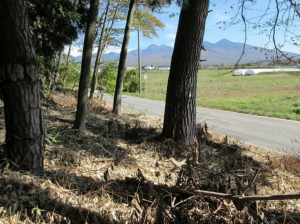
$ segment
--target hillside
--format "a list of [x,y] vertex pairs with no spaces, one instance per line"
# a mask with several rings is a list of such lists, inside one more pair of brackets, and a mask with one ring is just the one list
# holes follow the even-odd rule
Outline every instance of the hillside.
[[[208,51],[202,51],[201,59],[208,60],[201,63],[204,65],[221,65],[224,61],[228,64],[235,64],[240,57],[243,49],[243,43],[239,43],[230,41],[226,39],[223,39],[216,43],[211,43],[204,40],[203,44]],[[141,49],[141,63],[145,66],[149,65],[160,66],[170,66],[170,63],[173,50],[173,47],[165,45],[158,46],[154,44],[149,46],[145,49]],[[260,49],[250,45],[245,45],[245,53],[240,63],[245,63],[262,61],[266,60],[265,52],[261,52]],[[138,50],[133,50],[128,52],[126,66],[137,66],[138,58]],[[104,55],[104,61],[117,60],[119,59],[119,53],[110,52]],[[75,58],[76,62],[81,60],[81,56]],[[290,53],[291,56],[296,54]],[[270,52],[269,57],[270,59]]]

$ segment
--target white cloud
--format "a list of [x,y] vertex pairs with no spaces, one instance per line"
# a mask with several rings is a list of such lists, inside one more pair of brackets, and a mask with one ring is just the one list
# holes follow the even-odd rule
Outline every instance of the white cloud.
[[225,12],[217,12],[215,13],[214,14],[214,18],[216,21],[216,22],[229,20],[230,19],[230,15],[229,14],[225,14]]
[[93,49],[92,53],[95,54],[93,53],[97,53],[98,49],[98,46],[97,48],[93,48]]
[[132,48],[128,48],[128,52],[135,50],[137,49]]
[[[71,47],[71,51],[70,55],[74,57],[81,55],[82,55],[82,47],[74,46]],[[64,51],[65,54],[68,54],[69,49],[69,45],[67,46],[65,46]]]
[[[83,47],[81,46],[72,46],[71,51],[71,56],[75,57],[78,56],[82,55],[82,51]],[[121,49],[120,47],[108,46],[107,48],[106,46],[105,53],[113,52],[117,53],[120,53]],[[69,50],[69,46],[66,46],[64,49],[64,53],[67,54]],[[97,53],[98,49],[99,48],[93,48],[93,54]],[[128,51],[132,50],[134,49],[130,49]]]
[[117,53],[120,53],[121,49],[121,47],[109,46],[108,45],[105,49],[105,53],[113,52]]
[[167,29],[172,31],[176,30],[177,26],[176,28],[173,24],[169,23],[165,23],[165,29]]
[[170,39],[175,40],[176,36],[175,34],[169,34],[166,36]]

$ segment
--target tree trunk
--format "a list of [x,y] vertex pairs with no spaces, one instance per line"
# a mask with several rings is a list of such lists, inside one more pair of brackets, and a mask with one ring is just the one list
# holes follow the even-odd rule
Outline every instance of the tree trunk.
[[139,69],[138,67],[139,73],[139,94],[142,95],[142,83],[141,79],[142,81],[141,74],[141,62],[140,47],[140,28],[138,28],[138,65]]
[[108,0],[107,5],[104,21],[102,28],[102,29],[99,42],[98,50],[97,54],[94,68],[92,81],[90,95],[90,99],[93,98],[95,90],[97,86],[98,69],[101,61],[102,59],[102,52],[100,51],[104,51],[105,45],[104,47],[103,41],[104,33],[106,28],[106,24],[108,17],[109,8],[110,4],[110,0]]
[[177,141],[182,141],[182,143],[189,145],[193,143],[194,141],[196,129],[196,98],[197,76],[200,57],[201,49],[205,27],[205,23],[208,12],[209,0],[190,0],[188,5],[181,10],[178,27],[171,63],[170,73],[168,83],[166,101],[164,120],[162,135],[167,138],[171,138]]
[[130,0],[128,16],[127,15],[127,20],[125,28],[123,41],[121,50],[120,55],[118,70],[118,74],[117,79],[115,92],[114,96],[113,113],[118,114],[122,113],[121,112],[121,101],[123,85],[124,76],[125,70],[125,66],[128,48],[128,45],[133,21],[134,9],[135,11],[136,0]]
[[59,57],[58,59],[57,66],[54,78],[54,81],[53,81],[51,89],[52,89],[54,92],[57,86],[58,80],[59,78],[61,65],[63,56],[63,51],[62,49],[59,53]]
[[99,0],[91,0],[88,15],[88,19],[84,42],[83,52],[81,68],[80,83],[79,81],[78,99],[76,117],[73,128],[83,130],[85,129],[85,125],[87,113],[87,100],[89,80],[90,74],[90,70],[92,55],[94,36],[95,27],[97,19]]
[[40,83],[38,79],[38,72],[35,51],[33,47],[33,43],[30,29],[25,1],[23,0],[1,0],[0,5],[0,86],[3,93],[3,98],[5,111],[6,145],[5,153],[7,157],[18,165],[23,169],[35,171],[42,171],[44,162],[44,131],[42,111],[40,101]]
[[[69,64],[71,51],[72,47],[72,44],[70,44],[69,47],[68,53],[66,61],[66,67],[67,69]],[[63,88],[67,87],[66,86],[67,74],[65,74],[63,78]]]
[[[72,42],[69,46],[68,54],[67,56],[67,60],[66,67],[68,68],[70,57],[72,46]],[[64,88],[66,87],[67,73],[63,78],[63,88]],[[77,6],[77,0],[74,0],[73,5],[74,8],[78,7]]]

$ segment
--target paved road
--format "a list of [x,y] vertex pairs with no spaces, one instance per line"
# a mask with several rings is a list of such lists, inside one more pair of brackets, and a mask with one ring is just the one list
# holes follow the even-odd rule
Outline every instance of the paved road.
[[[252,144],[283,152],[291,153],[300,151],[300,122],[288,120],[272,118],[238,113],[220,110],[197,107],[197,122],[206,122],[209,128],[221,134],[224,134],[232,137],[238,140]],[[163,117],[164,113],[165,102],[123,95],[122,100],[122,107],[136,112],[142,112],[152,116]],[[113,98],[109,96],[105,96],[107,103],[112,104]]]

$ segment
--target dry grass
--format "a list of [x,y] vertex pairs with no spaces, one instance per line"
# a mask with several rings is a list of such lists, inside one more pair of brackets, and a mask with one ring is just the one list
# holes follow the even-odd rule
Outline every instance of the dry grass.
[[[189,163],[175,167],[172,158],[178,161],[191,158],[193,149],[186,148],[170,140],[159,138],[162,120],[144,115],[124,112],[122,116],[117,116],[111,113],[111,108],[97,100],[91,100],[88,105],[90,113],[87,119],[87,129],[84,137],[80,137],[72,127],[75,114],[76,100],[72,95],[55,94],[52,101],[45,102],[44,107],[45,122],[47,126],[47,135],[53,144],[47,144],[45,155],[45,171],[39,175],[21,171],[10,163],[3,162],[0,177],[0,223],[300,223],[300,207],[299,200],[245,202],[245,203],[163,190],[162,186],[199,189],[224,193],[252,195],[295,194],[300,191],[300,157],[280,155],[262,148],[246,145],[235,140],[206,130],[204,126],[198,125],[198,136],[199,148],[198,165]],[[4,127],[4,115],[0,114],[0,125]],[[3,127],[0,131],[0,136],[4,137]],[[50,137],[59,134],[56,140]]]

